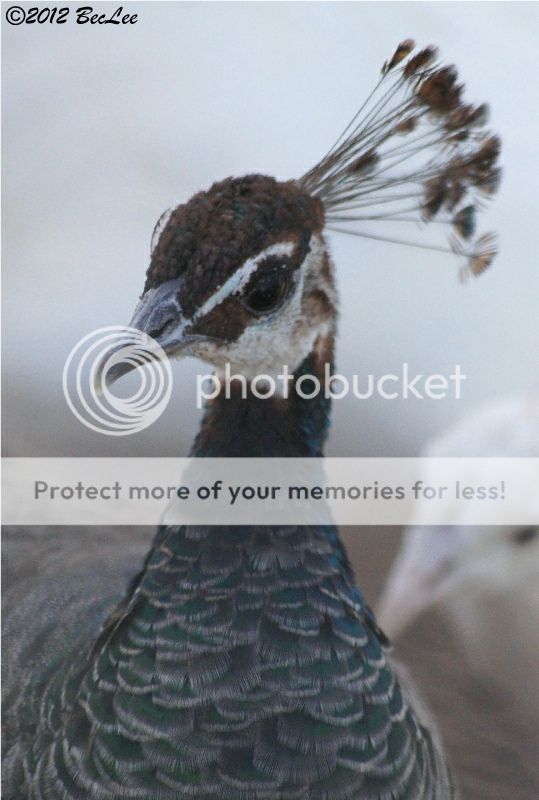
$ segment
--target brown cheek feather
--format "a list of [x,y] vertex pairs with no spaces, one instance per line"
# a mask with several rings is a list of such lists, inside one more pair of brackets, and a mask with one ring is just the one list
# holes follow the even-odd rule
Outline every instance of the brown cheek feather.
[[189,332],[206,336],[211,339],[216,339],[228,343],[237,341],[252,320],[252,316],[248,313],[234,296],[226,299],[193,325]]

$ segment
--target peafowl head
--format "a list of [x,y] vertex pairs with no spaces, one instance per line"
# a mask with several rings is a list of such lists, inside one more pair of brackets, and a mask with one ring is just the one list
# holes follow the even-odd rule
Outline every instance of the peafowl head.
[[537,602],[539,598],[539,526],[507,526],[491,526],[419,527],[410,529],[406,535],[403,547],[392,569],[376,613],[387,634],[393,638],[399,636],[422,613],[434,607],[457,603],[470,606],[474,601],[486,605],[497,597],[516,598],[526,593],[534,593]]
[[[420,525],[410,527],[404,536],[401,548],[388,577],[377,613],[385,631],[392,637],[397,636],[423,612],[434,606],[462,604],[462,609],[477,604],[487,609],[494,597],[514,601],[534,595],[534,604],[539,604],[539,527],[537,523],[539,504],[533,476],[507,481],[512,484],[512,491],[508,493],[503,513],[497,512],[496,524],[470,524],[473,520],[463,518],[458,504],[449,496],[443,512],[443,526]],[[488,463],[492,459],[502,458],[517,465],[520,459],[530,459],[539,456],[539,395],[496,397],[444,431],[429,443],[424,455],[432,458],[465,459],[467,474],[463,482],[475,486],[490,486]],[[463,477],[463,467],[454,466],[453,481]],[[506,514],[521,520],[521,524],[509,524]]]
[[335,294],[331,267],[323,237],[324,211],[321,201],[293,182],[281,182],[262,175],[251,175],[237,179],[229,178],[196,195],[187,203],[172,211],[156,237],[143,295],[131,324],[156,338],[168,354],[179,352],[195,355],[219,368],[229,363],[233,369],[247,376],[280,371],[285,363],[293,370],[303,361],[317,341],[325,340],[331,333],[335,318]]
[[[323,354],[331,352],[337,307],[333,271],[324,235],[329,230],[457,255],[463,262],[461,275],[478,275],[490,265],[496,250],[493,235],[474,236],[476,211],[495,192],[499,179],[499,139],[484,129],[488,108],[464,103],[456,69],[438,64],[433,46],[415,53],[413,41],[405,40],[383,66],[378,84],[338,140],[318,163],[299,180],[283,182],[261,175],[225,179],[164,215],[156,227],[144,291],[131,324],[155,338],[169,355],[189,354],[197,356],[220,368],[226,363],[246,375],[280,371],[285,363],[293,371],[314,348]],[[410,227],[416,231],[415,239],[407,238]]]

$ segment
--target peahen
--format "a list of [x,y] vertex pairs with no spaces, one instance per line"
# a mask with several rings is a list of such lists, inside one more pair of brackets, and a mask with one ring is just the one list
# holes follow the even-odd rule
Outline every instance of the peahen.
[[[30,595],[12,602],[6,616],[15,652],[7,655],[10,677],[5,705],[6,749],[4,768],[6,800],[136,800],[188,800],[450,800],[455,794],[437,735],[406,677],[401,678],[388,657],[386,640],[356,584],[335,527],[228,527],[216,526],[160,527],[139,572],[132,578],[122,599],[116,599],[125,563],[108,564],[98,581],[88,572],[43,584],[35,577]],[[283,182],[259,174],[221,181],[171,212],[158,228],[143,295],[131,324],[154,337],[169,355],[194,355],[214,365],[219,374],[226,363],[248,378],[279,372],[286,363],[296,376],[307,374],[324,381],[325,366],[333,363],[337,308],[333,266],[323,234],[325,228],[412,245],[408,240],[386,235],[386,222],[433,222],[427,229],[451,231],[450,245],[418,244],[464,256],[468,273],[479,274],[495,255],[492,237],[483,235],[473,243],[474,198],[491,194],[497,188],[499,140],[483,130],[486,107],[465,105],[454,68],[438,65],[434,47],[415,52],[407,39],[384,65],[378,87],[325,157],[300,180]],[[308,400],[295,393],[261,400],[250,391],[244,400],[234,388],[228,400],[222,392],[208,405],[192,451],[195,456],[321,456],[329,424],[330,402],[320,393]],[[358,228],[357,222],[382,220],[380,236]]]
[[[539,524],[475,526],[459,524],[459,512],[456,507],[448,510],[446,526],[435,527],[423,526],[413,527],[406,531],[401,549],[389,575],[378,609],[378,618],[391,636],[397,638],[424,612],[437,607],[442,609],[463,646],[469,663],[479,679],[505,696],[517,716],[528,717],[536,727],[539,720],[539,637],[537,622],[539,611]],[[471,465],[469,478],[478,485],[487,482],[478,457],[539,457],[539,399],[536,394],[495,398],[439,435],[425,447],[425,454],[434,457],[469,457]],[[538,508],[537,492],[520,498],[526,510],[532,515]]]

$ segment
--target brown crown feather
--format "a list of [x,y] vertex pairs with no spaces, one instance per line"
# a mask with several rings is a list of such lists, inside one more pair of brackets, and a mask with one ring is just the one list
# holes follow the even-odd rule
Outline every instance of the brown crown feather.
[[290,236],[300,240],[311,233],[320,231],[324,223],[322,204],[293,182],[279,182],[273,178],[260,175],[250,175],[240,178],[230,178],[216,183],[207,191],[196,194],[185,204],[179,206],[171,213],[159,234],[152,253],[144,291],[181,275],[189,275],[182,292],[182,307],[187,315],[191,315],[206,296],[218,287],[247,259],[276,241],[280,241]]

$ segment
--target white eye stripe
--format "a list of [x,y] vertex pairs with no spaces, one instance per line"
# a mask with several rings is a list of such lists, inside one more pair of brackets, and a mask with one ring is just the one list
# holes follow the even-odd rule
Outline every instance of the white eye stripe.
[[229,277],[215,293],[211,295],[195,313],[192,319],[193,321],[207,314],[229,297],[234,294],[243,290],[258,267],[266,258],[273,256],[290,256],[293,252],[295,248],[295,243],[291,241],[274,243],[262,251],[255,256],[248,259]]

